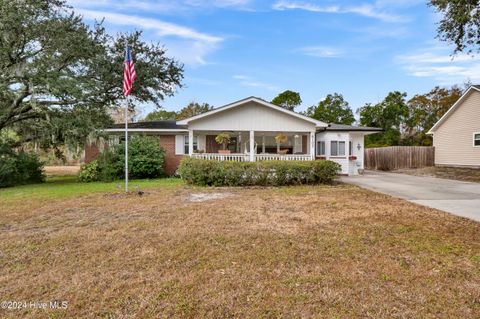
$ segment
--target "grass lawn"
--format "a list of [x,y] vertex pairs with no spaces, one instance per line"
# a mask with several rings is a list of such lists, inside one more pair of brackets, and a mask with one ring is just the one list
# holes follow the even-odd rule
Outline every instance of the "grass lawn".
[[186,186],[177,180],[137,181],[146,192],[143,196],[122,194],[113,183],[76,184],[71,180],[62,179],[39,185],[0,190],[0,301],[50,302],[54,300],[69,302],[66,310],[23,309],[19,310],[0,309],[0,318],[94,318],[170,318],[287,317],[366,318],[480,318],[480,224],[383,195],[346,185],[306,187],[266,188],[199,188]]
[[[106,182],[79,183],[76,176],[55,176],[47,177],[46,183],[40,184],[29,185],[0,189],[0,203],[10,201],[14,202],[24,200],[42,200],[44,201],[78,196],[95,193],[119,191],[124,190],[124,181]],[[138,180],[132,180],[128,183],[130,191],[141,190],[157,187],[172,187],[182,185],[183,181],[177,178],[166,178],[164,179]]]

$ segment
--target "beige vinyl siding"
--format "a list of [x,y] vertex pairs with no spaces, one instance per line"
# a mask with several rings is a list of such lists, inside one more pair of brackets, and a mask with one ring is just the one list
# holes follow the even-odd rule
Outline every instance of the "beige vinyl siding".
[[480,147],[473,147],[473,134],[480,131],[480,92],[473,90],[466,98],[438,128],[434,133],[433,140],[433,144],[435,147],[435,165],[470,166],[480,166]]

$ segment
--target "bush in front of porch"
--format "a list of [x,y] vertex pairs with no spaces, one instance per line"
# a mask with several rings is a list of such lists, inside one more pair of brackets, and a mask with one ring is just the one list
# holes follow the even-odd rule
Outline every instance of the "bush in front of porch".
[[278,186],[312,184],[327,184],[333,182],[340,170],[340,165],[331,161],[270,161],[248,162],[237,162],[206,160],[187,157],[182,160],[179,169],[180,174],[183,180],[190,184],[201,186]]

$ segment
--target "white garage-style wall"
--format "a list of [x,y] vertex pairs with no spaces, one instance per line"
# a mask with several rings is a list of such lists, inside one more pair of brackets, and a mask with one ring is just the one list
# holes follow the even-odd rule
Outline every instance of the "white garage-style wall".
[[[317,158],[321,157],[335,162],[341,165],[341,174],[350,175],[359,175],[359,170],[363,170],[364,166],[364,133],[350,132],[324,131],[316,134],[317,152],[316,156]],[[332,142],[343,142],[345,147],[343,154],[332,154]],[[319,142],[325,142],[325,150],[324,154],[319,154]],[[350,157],[355,155],[356,159]]]

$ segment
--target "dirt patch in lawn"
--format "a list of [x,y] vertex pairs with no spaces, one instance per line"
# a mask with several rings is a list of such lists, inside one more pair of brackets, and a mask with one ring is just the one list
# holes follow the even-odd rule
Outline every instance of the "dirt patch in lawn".
[[201,202],[215,200],[221,199],[232,196],[232,194],[231,193],[219,192],[211,192],[207,193],[192,193],[187,197],[187,201],[192,202]]
[[[33,309],[11,310],[0,309],[1,318],[75,317],[138,318],[180,317],[185,318],[331,317],[418,318],[434,317],[455,318],[480,318],[480,224],[353,186],[339,185],[277,188],[193,188],[184,186],[150,189],[148,196],[118,196],[99,194],[47,202],[33,201],[19,205],[9,201],[2,207],[0,215],[0,293],[2,300],[33,301],[68,301],[67,310],[45,310]],[[223,194],[203,201],[188,201],[194,194]]]
[[428,176],[442,178],[457,180],[475,182],[480,182],[480,169],[466,168],[439,167],[438,167],[424,167],[426,168],[410,169],[404,169],[396,170],[395,172],[417,176]]

